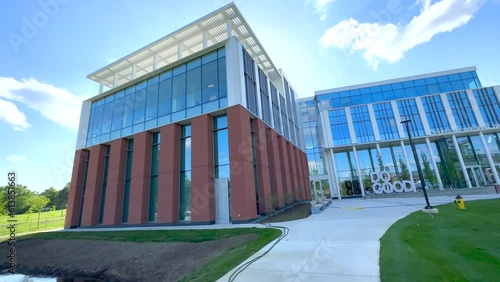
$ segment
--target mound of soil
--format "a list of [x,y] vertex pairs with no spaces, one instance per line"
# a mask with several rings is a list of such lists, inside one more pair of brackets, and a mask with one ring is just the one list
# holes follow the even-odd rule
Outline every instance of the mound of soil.
[[[246,234],[221,240],[198,243],[171,242],[165,243],[149,242],[145,243],[123,242],[104,240],[32,240],[16,242],[16,250],[17,272],[29,275],[38,275],[57,276],[66,278],[85,277],[102,279],[106,281],[177,281],[213,258],[223,253],[227,250],[257,238],[258,234]],[[8,246],[3,242],[0,246],[0,253],[8,254]],[[2,268],[9,269],[5,263]]]

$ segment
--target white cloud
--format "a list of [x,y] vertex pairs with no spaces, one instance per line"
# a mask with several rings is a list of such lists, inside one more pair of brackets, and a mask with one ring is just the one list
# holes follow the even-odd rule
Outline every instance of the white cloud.
[[67,128],[77,130],[78,128],[82,98],[71,93],[66,90],[54,86],[37,80],[33,78],[20,80],[20,81],[10,77],[0,77],[0,97],[21,103],[38,112],[44,117]]
[[13,129],[20,131],[24,130],[31,126],[26,120],[26,116],[20,111],[14,103],[0,99],[0,120],[3,120],[12,125]]
[[12,154],[6,157],[7,162],[8,161],[13,162],[20,162],[28,160],[27,159],[25,155],[21,156],[16,154]]
[[428,42],[436,35],[443,32],[450,32],[455,29],[468,23],[475,14],[485,2],[484,0],[443,0],[433,3],[429,0],[417,0],[410,9],[417,5],[420,5],[420,14],[414,17],[406,26],[398,24],[372,22],[374,23],[361,23],[352,18],[340,22],[326,31],[319,41],[324,48],[333,47],[341,49],[346,49],[352,53],[359,51],[362,52],[365,59],[372,68],[377,69],[379,62],[382,60],[392,63],[396,62],[403,58],[405,52],[420,44]]
[[336,0],[311,0],[314,1],[313,5],[317,13],[321,14],[320,19],[322,21],[326,20],[327,12],[329,6]]

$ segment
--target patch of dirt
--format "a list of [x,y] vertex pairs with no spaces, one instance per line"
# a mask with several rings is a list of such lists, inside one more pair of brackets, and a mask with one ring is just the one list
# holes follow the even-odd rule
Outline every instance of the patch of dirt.
[[[57,276],[67,278],[84,277],[101,279],[109,281],[177,281],[210,260],[232,248],[257,238],[258,234],[247,234],[215,241],[208,241],[200,243],[171,242],[165,243],[150,242],[142,243],[101,240],[32,240],[16,242],[16,250],[17,272],[29,275],[40,275]],[[3,242],[0,246],[0,254],[8,254],[8,245]],[[8,265],[4,264],[2,269],[8,269]]]
[[309,203],[302,203],[304,204],[299,204],[291,208],[284,211],[271,216],[261,221],[261,223],[272,223],[289,221],[301,219],[309,217],[311,214],[311,204]]

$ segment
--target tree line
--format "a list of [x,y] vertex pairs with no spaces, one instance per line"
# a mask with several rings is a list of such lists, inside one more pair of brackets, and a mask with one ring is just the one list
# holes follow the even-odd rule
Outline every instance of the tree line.
[[[53,187],[47,189],[40,193],[32,191],[26,186],[18,184],[15,189],[16,193],[15,206],[16,209],[15,214],[23,214],[29,212],[39,212],[46,208],[53,210],[58,210],[65,209],[67,205],[70,183],[67,183],[63,189],[58,190]],[[8,214],[8,203],[9,201],[7,192],[10,187],[8,186],[0,186],[0,214]]]

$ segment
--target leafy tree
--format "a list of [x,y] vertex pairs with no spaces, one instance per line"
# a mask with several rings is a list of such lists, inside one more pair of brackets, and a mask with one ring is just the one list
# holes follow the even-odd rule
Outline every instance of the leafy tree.
[[47,197],[50,201],[48,204],[48,205],[53,206],[57,200],[58,198],[59,191],[53,187],[50,187],[41,193],[40,195]]
[[399,164],[401,172],[400,171],[400,176],[402,180],[408,180],[412,181],[409,170],[407,165],[401,157],[399,157]]
[[[22,214],[26,212],[27,212],[30,207],[29,200],[29,199],[36,194],[33,191],[29,190],[27,186],[25,186],[18,184],[15,189],[16,191],[16,214]],[[10,186],[1,186],[0,190],[2,194],[7,195],[8,190]]]
[[379,168],[380,171],[384,170],[389,171],[389,167],[388,166],[384,166],[384,161],[383,163],[382,155],[378,153],[377,156],[377,161]]
[[62,210],[62,209],[66,208],[68,200],[69,194],[69,192],[70,182],[68,182],[63,189],[59,190],[56,199],[51,204]]
[[7,213],[7,205],[8,199],[6,193],[4,193],[2,192],[4,191],[0,192],[0,215],[3,215]]
[[430,163],[425,153],[423,152],[422,151],[421,155],[423,166],[423,170],[424,178],[426,179],[432,184],[436,183],[437,179],[430,165]]
[[44,196],[40,195],[34,195],[29,199],[30,209],[36,212],[38,212],[38,216],[37,229],[39,228],[40,215],[43,208],[47,206],[47,205],[50,201],[50,199]]

